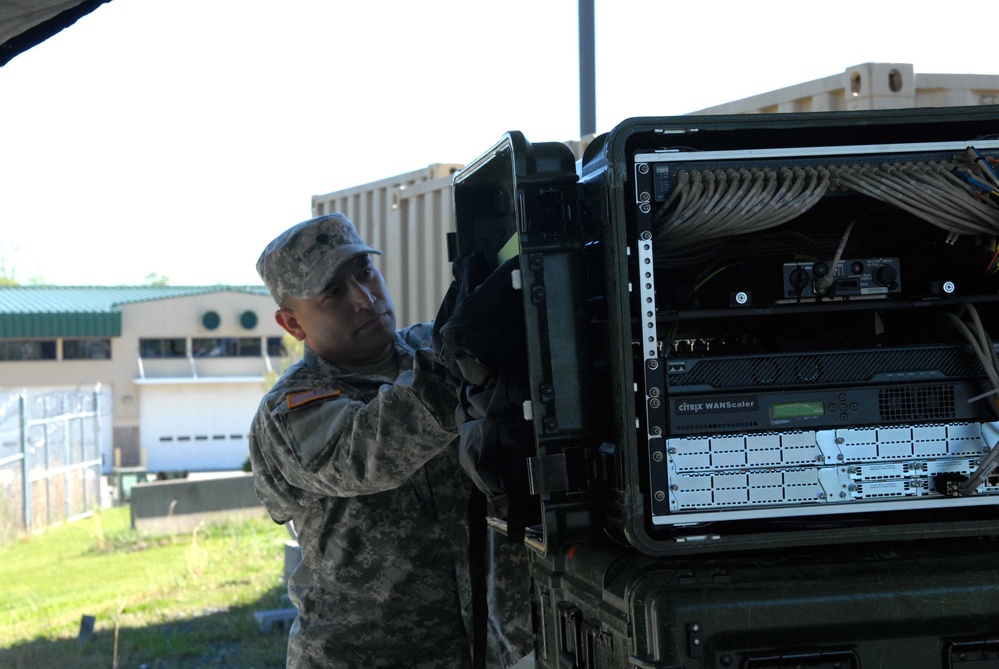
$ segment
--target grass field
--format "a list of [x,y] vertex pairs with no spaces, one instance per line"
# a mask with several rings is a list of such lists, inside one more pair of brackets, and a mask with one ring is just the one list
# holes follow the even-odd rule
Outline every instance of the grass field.
[[[128,507],[101,510],[97,515],[0,547],[0,669],[73,668],[136,669],[214,667],[239,667],[245,669],[276,669],[284,666],[286,632],[278,629],[266,635],[259,632],[252,614],[257,610],[285,608],[283,580],[285,529],[267,520],[261,519],[201,527],[196,532],[146,540],[131,530]],[[78,640],[83,615],[95,617],[94,634],[85,641]]]

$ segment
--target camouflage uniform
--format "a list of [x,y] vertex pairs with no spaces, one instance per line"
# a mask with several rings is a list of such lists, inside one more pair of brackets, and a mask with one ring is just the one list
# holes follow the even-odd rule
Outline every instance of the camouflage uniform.
[[[300,611],[289,636],[288,667],[371,667],[470,668],[467,505],[471,484],[457,462],[453,395],[423,367],[415,351],[429,346],[431,327],[423,323],[398,332],[395,347],[401,370],[396,380],[353,373],[339,369],[307,348],[304,360],[291,367],[264,398],[251,429],[250,446],[257,493],[275,522],[295,521],[303,560],[289,580],[289,594]],[[513,597],[516,614],[505,614],[517,633],[489,644],[494,661],[498,651],[507,667],[529,649],[526,599]],[[504,579],[526,595],[529,590],[524,551],[505,546]]]

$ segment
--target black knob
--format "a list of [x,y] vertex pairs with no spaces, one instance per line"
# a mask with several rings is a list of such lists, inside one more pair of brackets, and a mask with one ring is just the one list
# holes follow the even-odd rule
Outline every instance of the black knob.
[[897,272],[895,268],[889,265],[879,265],[872,273],[872,279],[879,285],[889,287],[893,286],[896,282],[897,278]]
[[808,284],[810,279],[808,274],[803,268],[797,267],[788,275],[788,281],[794,295],[800,295]]

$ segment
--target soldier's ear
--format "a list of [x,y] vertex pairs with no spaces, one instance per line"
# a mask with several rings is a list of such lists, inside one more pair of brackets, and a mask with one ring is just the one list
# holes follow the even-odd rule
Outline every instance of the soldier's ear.
[[292,310],[285,308],[281,308],[275,314],[275,320],[280,326],[299,341],[304,341],[306,334],[299,321]]

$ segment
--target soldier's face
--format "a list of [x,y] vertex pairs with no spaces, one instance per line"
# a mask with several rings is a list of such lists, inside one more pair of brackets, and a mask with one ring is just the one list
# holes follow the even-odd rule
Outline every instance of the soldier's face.
[[382,276],[372,264],[367,254],[352,259],[339,269],[322,293],[307,299],[288,298],[276,315],[277,322],[300,341],[304,340],[309,347],[319,355],[340,366],[359,367],[384,362],[393,351],[396,327],[394,306]]

